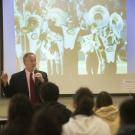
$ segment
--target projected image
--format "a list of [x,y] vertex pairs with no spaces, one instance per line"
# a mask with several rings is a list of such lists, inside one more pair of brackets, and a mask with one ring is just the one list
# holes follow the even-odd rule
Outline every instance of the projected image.
[[73,75],[85,75],[108,74],[127,74],[127,57],[126,50],[127,46],[126,11],[126,0],[121,1],[121,0],[59,0],[14,0],[15,33],[17,66],[17,70],[23,69],[22,58],[25,53],[30,51],[35,53],[37,56],[37,68],[46,72],[50,75],[68,75],[70,72]]

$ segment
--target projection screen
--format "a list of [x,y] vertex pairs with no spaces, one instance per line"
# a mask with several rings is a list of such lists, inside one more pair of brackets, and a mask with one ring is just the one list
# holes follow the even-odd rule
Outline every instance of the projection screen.
[[49,80],[56,83],[60,88],[60,94],[72,94],[80,87],[89,87],[95,94],[102,90],[112,93],[125,93],[134,92],[135,86],[135,60],[134,62],[135,55],[133,49],[135,49],[134,45],[135,41],[133,34],[135,35],[133,24],[135,19],[133,21],[133,6],[135,2],[131,0],[80,0],[7,0],[3,0],[3,26],[4,34],[3,32],[4,42],[4,72],[6,72],[10,75],[23,69],[24,67],[22,59],[24,54],[27,52],[34,52],[37,57],[37,69],[47,72]]

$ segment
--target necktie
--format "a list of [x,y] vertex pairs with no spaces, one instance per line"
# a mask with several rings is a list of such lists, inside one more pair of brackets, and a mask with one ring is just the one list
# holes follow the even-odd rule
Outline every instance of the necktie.
[[31,73],[30,74],[30,94],[31,98],[30,99],[32,103],[36,103],[36,97],[35,88],[35,84],[32,76],[34,75]]

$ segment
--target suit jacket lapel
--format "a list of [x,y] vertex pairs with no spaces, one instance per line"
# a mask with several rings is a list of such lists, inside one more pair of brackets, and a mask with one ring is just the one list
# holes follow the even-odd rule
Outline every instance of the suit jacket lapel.
[[22,79],[24,87],[28,95],[29,95],[29,93],[28,90],[29,92],[28,86],[26,74],[25,70],[24,69],[22,72]]

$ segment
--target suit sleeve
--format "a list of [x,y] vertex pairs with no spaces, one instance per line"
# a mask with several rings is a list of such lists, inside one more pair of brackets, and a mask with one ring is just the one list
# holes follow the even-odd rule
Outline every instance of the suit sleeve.
[[8,82],[6,86],[2,85],[2,89],[4,90],[2,90],[5,96],[7,97],[11,97],[16,93],[15,90],[15,81],[16,83],[14,76],[12,74],[10,81],[8,85]]
[[48,77],[47,73],[43,72],[42,71],[42,75],[46,83],[47,81],[48,83]]

